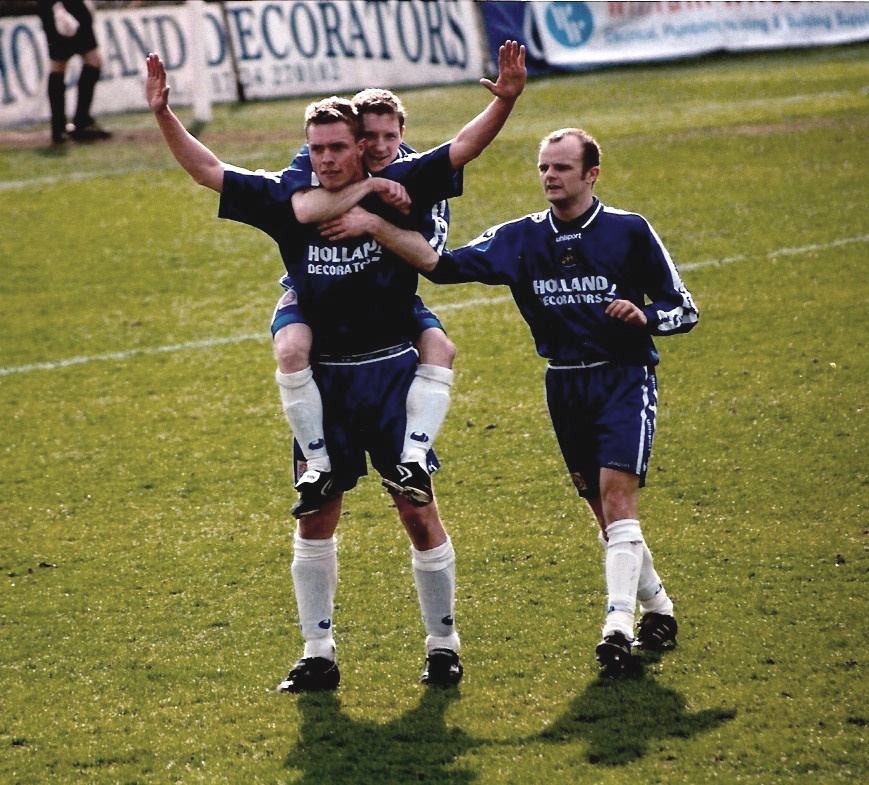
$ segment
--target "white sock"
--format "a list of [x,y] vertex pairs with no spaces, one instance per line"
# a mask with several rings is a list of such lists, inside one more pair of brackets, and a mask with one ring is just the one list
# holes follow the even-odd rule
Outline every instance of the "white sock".
[[661,580],[654,568],[651,552],[644,542],[643,549],[643,558],[640,573],[637,592],[637,598],[640,602],[640,612],[644,614],[651,612],[673,616],[673,603],[666,593]]
[[634,626],[638,583],[643,557],[643,538],[639,522],[630,518],[612,522],[607,527],[607,535],[608,541],[605,562],[606,581],[608,594],[607,614],[603,630],[603,637],[618,630],[630,640],[634,638]]
[[310,366],[302,370],[286,374],[277,369],[276,377],[284,410],[290,427],[304,454],[309,468],[324,471],[331,471],[331,463],[325,444],[323,422],[323,409],[321,396]]
[[455,585],[455,552],[451,542],[448,538],[445,543],[431,550],[419,551],[411,546],[413,572],[418,594],[423,621],[427,633],[426,644],[427,651],[440,648],[459,652],[460,641],[454,625]]
[[427,454],[433,443],[446,417],[450,404],[450,388],[453,382],[454,372],[444,367],[427,364],[419,364],[409,390],[406,401],[407,413],[407,423],[404,443],[401,458],[402,462],[416,461],[425,467]]
[[294,537],[294,556],[291,569],[302,635],[305,642],[304,657],[322,657],[335,660],[335,645],[332,628],[332,615],[338,576],[337,543],[335,537],[324,540],[301,539],[297,531]]

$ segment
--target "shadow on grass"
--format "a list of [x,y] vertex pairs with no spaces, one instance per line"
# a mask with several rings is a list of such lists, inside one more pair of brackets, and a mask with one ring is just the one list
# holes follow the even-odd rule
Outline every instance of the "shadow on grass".
[[396,785],[419,782],[468,785],[476,779],[476,773],[452,765],[463,755],[483,742],[474,740],[461,730],[445,726],[445,713],[450,703],[461,695],[457,688],[424,690],[420,705],[390,722],[379,723],[353,719],[342,711],[340,699],[332,692],[300,696],[298,705],[301,715],[300,739],[285,760],[285,768],[303,772],[299,785],[322,785],[326,783]]
[[550,727],[536,737],[540,741],[553,743],[572,742],[584,738],[588,743],[587,756],[589,763],[613,766],[629,764],[645,756],[655,741],[670,738],[689,738],[714,728],[737,716],[734,709],[709,709],[693,713],[687,712],[685,698],[674,690],[661,686],[651,678],[639,676],[627,679],[599,679],[591,683],[571,704],[568,710]]
[[591,683],[552,726],[532,737],[510,740],[476,739],[458,728],[448,728],[444,718],[450,703],[461,695],[458,689],[425,689],[418,707],[385,724],[353,719],[342,710],[339,697],[331,692],[299,696],[301,720],[300,739],[285,759],[284,767],[303,774],[298,785],[322,785],[336,783],[343,785],[406,785],[417,782],[471,785],[477,778],[477,773],[460,765],[460,758],[479,747],[506,745],[515,751],[530,743],[570,744],[585,740],[589,764],[619,767],[643,758],[657,741],[672,738],[689,738],[710,730],[737,716],[731,709],[709,709],[693,713],[687,712],[685,698],[674,690],[659,685],[652,678],[639,676],[623,680],[598,679]]

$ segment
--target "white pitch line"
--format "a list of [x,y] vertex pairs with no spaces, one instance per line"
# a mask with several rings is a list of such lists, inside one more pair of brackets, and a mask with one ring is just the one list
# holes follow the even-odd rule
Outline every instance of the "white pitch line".
[[[819,251],[827,250],[833,248],[869,240],[869,235],[859,235],[852,237],[835,240],[822,244],[813,244],[799,247],[778,249],[769,252],[764,255],[766,259],[773,259],[782,256],[790,256]],[[756,257],[756,255],[741,255],[725,258],[677,265],[680,272],[685,271],[690,271],[712,266],[717,266],[742,261]]]
[[266,331],[262,333],[214,338],[156,347],[131,349],[122,351],[96,355],[75,357],[51,362],[38,363],[14,367],[0,368],[0,376],[40,370],[54,370],[97,361],[116,360],[124,360],[136,356],[169,353],[191,349],[208,348],[223,345],[234,344],[250,340],[263,339]]
[[[246,334],[201,340],[149,348],[140,348],[96,355],[75,357],[51,362],[36,363],[20,366],[0,368],[0,376],[44,370],[55,370],[77,365],[100,361],[123,360],[138,356],[150,355],[236,344],[253,340],[264,340],[268,334],[265,330],[260,333]],[[869,241],[869,235],[859,235],[853,237],[837,239],[823,244],[812,244],[798,247],[777,249],[764,254],[764,258],[771,259],[781,256],[791,256],[820,251],[851,244]],[[430,307],[435,313],[463,310],[469,308],[500,304],[512,301],[510,294],[490,297],[474,299],[457,303],[447,303]],[[719,266],[756,258],[756,255],[742,255],[677,265],[680,271],[690,271],[708,267]]]

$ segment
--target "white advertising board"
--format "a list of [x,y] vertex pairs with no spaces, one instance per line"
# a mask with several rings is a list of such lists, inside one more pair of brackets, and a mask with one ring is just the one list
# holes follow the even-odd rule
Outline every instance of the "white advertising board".
[[[347,94],[369,86],[402,87],[452,83],[480,79],[489,61],[484,49],[478,12],[472,0],[443,0],[434,3],[421,0],[264,0],[225,3],[227,23],[246,98],[276,98],[289,96]],[[175,105],[193,105],[196,90],[207,89],[215,103],[237,100],[236,82],[221,4],[194,3],[97,10],[95,28],[103,59],[103,72],[93,105],[96,116],[144,107],[143,91],[146,54],[159,52],[167,67]],[[44,34],[37,16],[0,18],[0,128],[49,119],[46,89],[48,58]],[[193,60],[192,54],[200,51],[208,84],[203,87]],[[72,59],[67,77],[68,84],[76,83],[79,58]],[[191,7],[198,7],[202,19],[190,20]],[[190,39],[198,28],[202,38]]]
[[849,43],[869,39],[869,3],[822,2],[579,2],[560,0],[553,2],[536,2],[526,5],[526,13],[530,12],[542,49],[541,55],[549,66],[568,69],[676,58],[718,51],[741,51]]

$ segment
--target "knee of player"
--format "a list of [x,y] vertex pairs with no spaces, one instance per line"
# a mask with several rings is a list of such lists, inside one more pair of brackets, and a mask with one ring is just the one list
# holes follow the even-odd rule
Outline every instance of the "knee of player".
[[440,544],[447,539],[447,534],[439,514],[437,506],[434,502],[423,507],[418,507],[399,496],[393,497],[401,521],[414,547],[420,550],[427,550]]
[[420,357],[420,363],[439,366],[447,368],[451,368],[457,354],[457,347],[441,329],[431,328],[421,332],[417,345]]
[[310,331],[306,325],[288,325],[277,332],[274,337],[274,353],[279,368],[284,374],[302,370],[310,365],[310,354],[311,346]]
[[604,518],[609,521],[630,518],[637,518],[638,510],[638,488],[634,482],[603,483],[601,487],[601,505]]

